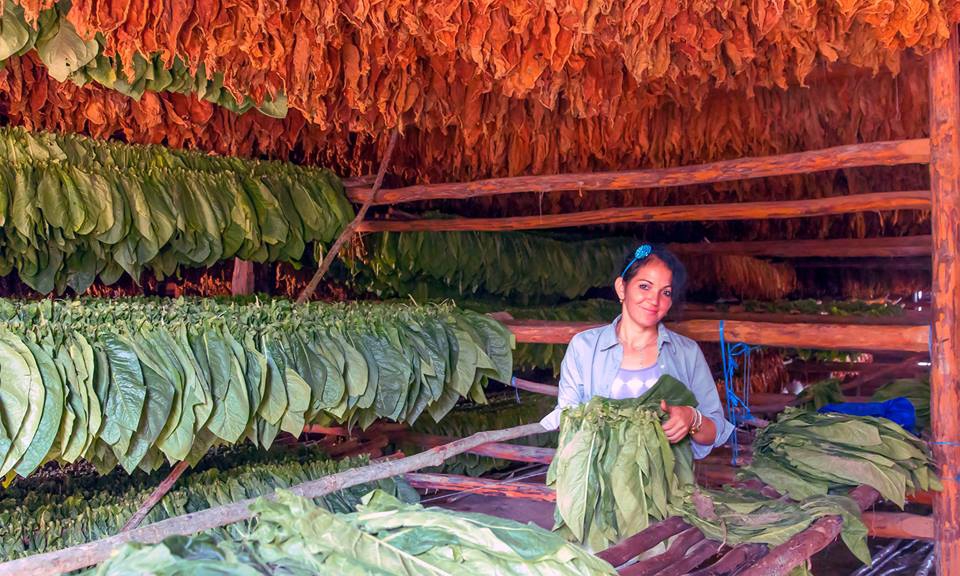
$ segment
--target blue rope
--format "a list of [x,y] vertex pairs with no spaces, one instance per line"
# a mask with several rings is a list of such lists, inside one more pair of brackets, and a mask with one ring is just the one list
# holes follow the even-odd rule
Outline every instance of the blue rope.
[[515,394],[516,403],[519,404],[521,403],[520,395],[519,394],[519,390],[517,386],[516,381],[517,380],[516,376],[512,376],[511,379],[511,384],[514,388]]
[[[741,343],[728,343],[725,338],[724,323],[722,319],[719,323],[719,332],[726,400],[727,415],[734,426],[734,431],[731,438],[732,460],[733,465],[737,464],[739,453],[739,442],[736,429],[739,423],[753,419],[749,408],[749,404],[751,368],[750,357],[751,352],[759,347]],[[744,375],[743,398],[737,395],[734,383],[734,376],[738,366],[736,356],[744,356]]]

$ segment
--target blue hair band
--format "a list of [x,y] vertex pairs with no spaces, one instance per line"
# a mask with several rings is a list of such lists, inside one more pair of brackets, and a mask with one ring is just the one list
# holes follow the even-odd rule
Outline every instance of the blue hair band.
[[623,278],[628,270],[634,263],[647,257],[652,253],[652,247],[648,244],[643,244],[638,247],[634,253],[634,257],[630,262],[624,269],[620,276]]

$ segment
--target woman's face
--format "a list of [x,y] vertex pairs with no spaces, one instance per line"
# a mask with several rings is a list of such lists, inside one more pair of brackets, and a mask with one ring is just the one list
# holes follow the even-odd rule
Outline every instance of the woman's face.
[[655,257],[650,257],[647,262],[633,277],[627,284],[620,277],[616,281],[615,288],[618,295],[622,300],[622,313],[638,325],[644,327],[656,326],[668,313],[672,305],[672,272],[661,260]]

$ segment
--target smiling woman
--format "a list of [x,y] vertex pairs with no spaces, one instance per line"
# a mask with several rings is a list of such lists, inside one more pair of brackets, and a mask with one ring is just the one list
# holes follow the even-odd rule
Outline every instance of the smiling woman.
[[705,457],[713,447],[724,444],[734,428],[724,417],[714,379],[697,343],[666,328],[661,322],[674,304],[682,299],[686,278],[685,267],[670,251],[661,246],[644,244],[631,253],[614,285],[621,304],[621,314],[609,325],[579,333],[571,341],[561,366],[558,407],[541,421],[548,430],[559,427],[560,413],[564,408],[584,403],[594,396],[616,399],[637,398],[649,390],[662,375],[669,375],[683,383],[696,397],[698,406],[673,406],[661,401],[661,409],[670,416],[662,426],[669,442],[675,443],[690,435],[695,459]]

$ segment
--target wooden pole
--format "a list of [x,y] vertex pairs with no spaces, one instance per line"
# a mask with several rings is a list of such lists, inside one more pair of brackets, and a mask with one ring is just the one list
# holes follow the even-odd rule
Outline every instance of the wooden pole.
[[324,275],[338,255],[341,249],[352,237],[358,228],[376,197],[381,186],[394,151],[399,135],[398,129],[394,129],[391,135],[384,158],[380,165],[374,185],[368,198],[363,204],[354,218],[341,233],[325,255],[315,274],[296,300],[297,305],[307,301],[312,296]]
[[[705,540],[703,533],[696,528],[691,528],[677,536],[670,545],[667,551],[661,554],[644,559],[619,571],[620,576],[651,576],[658,573],[666,567],[672,566],[682,560],[687,552]],[[711,543],[714,547],[719,548],[719,544]]]
[[441,474],[407,473],[403,477],[413,488],[458,492],[466,492],[481,495],[494,496],[548,502],[556,501],[556,493],[553,489],[543,485],[530,482],[500,481],[489,479],[457,475]]
[[[691,166],[610,172],[507,177],[463,183],[428,184],[385,190],[377,196],[376,203],[381,204],[443,199],[464,199],[483,196],[527,192],[618,190],[658,188],[720,182],[868,166],[926,163],[930,160],[930,142],[926,139],[916,139],[841,146],[820,150],[772,156],[735,159]],[[350,189],[347,196],[354,202],[364,202],[373,195],[371,189]]]
[[[776,347],[848,350],[883,350],[921,352],[928,351],[929,328],[925,326],[862,326],[839,323],[833,324],[822,324],[757,322],[725,320],[725,338],[729,341]],[[567,344],[576,333],[605,324],[596,322],[565,322],[530,320],[516,320],[503,323],[514,333],[517,343]],[[688,320],[667,323],[668,328],[700,342],[719,342],[719,322],[711,320]]]
[[947,44],[929,56],[929,76],[931,155],[930,168],[933,207],[932,214],[933,258],[933,330],[931,380],[931,413],[933,448],[942,478],[943,490],[934,499],[938,572],[943,575],[960,574],[960,447],[960,382],[960,365],[960,333],[957,314],[960,309],[960,267],[956,261],[960,238],[960,92],[960,51],[956,29],[952,26]]
[[883,538],[913,539],[930,540],[934,539],[934,524],[933,517],[906,513],[888,512],[863,512],[862,519],[871,536]]
[[254,293],[255,287],[254,263],[242,260],[239,258],[234,258],[234,263],[231,284],[231,292],[234,296],[241,295],[249,295]]
[[858,239],[829,239],[825,240],[803,239],[764,241],[717,242],[707,243],[676,243],[668,245],[669,249],[677,255],[702,255],[731,254],[747,256],[791,258],[904,258],[930,255],[932,238],[926,235],[899,237],[878,237]]
[[824,198],[736,203],[609,208],[569,213],[511,217],[419,219],[411,220],[371,220],[360,223],[357,230],[365,232],[462,231],[509,231],[632,223],[742,220],[751,219],[778,219],[834,215],[864,212],[917,209],[930,210],[930,194],[927,190],[850,195]]
[[174,485],[181,475],[189,466],[188,461],[181,461],[173,468],[169,474],[154,490],[144,502],[125,524],[121,529],[121,532],[126,532],[139,526],[156,504],[158,504]]
[[[187,535],[252,518],[249,507],[256,499],[252,498],[164,520],[92,542],[56,551],[36,555],[0,564],[0,576],[45,576],[68,572],[103,562],[117,549],[127,542],[155,543],[174,535]],[[441,465],[445,459],[484,444],[505,441],[546,432],[540,424],[528,424],[501,430],[480,432],[469,437],[402,459],[375,463],[367,466],[338,473],[291,487],[289,491],[302,497],[315,498],[350,487],[391,477],[427,467]],[[274,498],[276,494],[269,494],[265,498]]]
[[[831,543],[839,536],[843,521],[838,515],[819,518],[806,529],[790,538],[787,542],[773,548],[768,555],[743,572],[740,576],[778,576],[788,574],[792,569],[805,563],[808,559]],[[879,497],[879,493],[871,487],[859,486],[850,492],[850,497],[854,499],[862,511],[871,506]]]
[[[469,453],[517,462],[550,464],[555,454],[555,449],[504,443],[492,443],[476,447],[468,451]],[[454,442],[456,438],[412,432],[408,432],[401,435],[396,439],[408,441],[420,447],[431,448]]]
[[667,539],[691,528],[691,526],[678,517],[673,516],[653,524],[613,546],[595,554],[600,558],[606,561],[616,568]]

